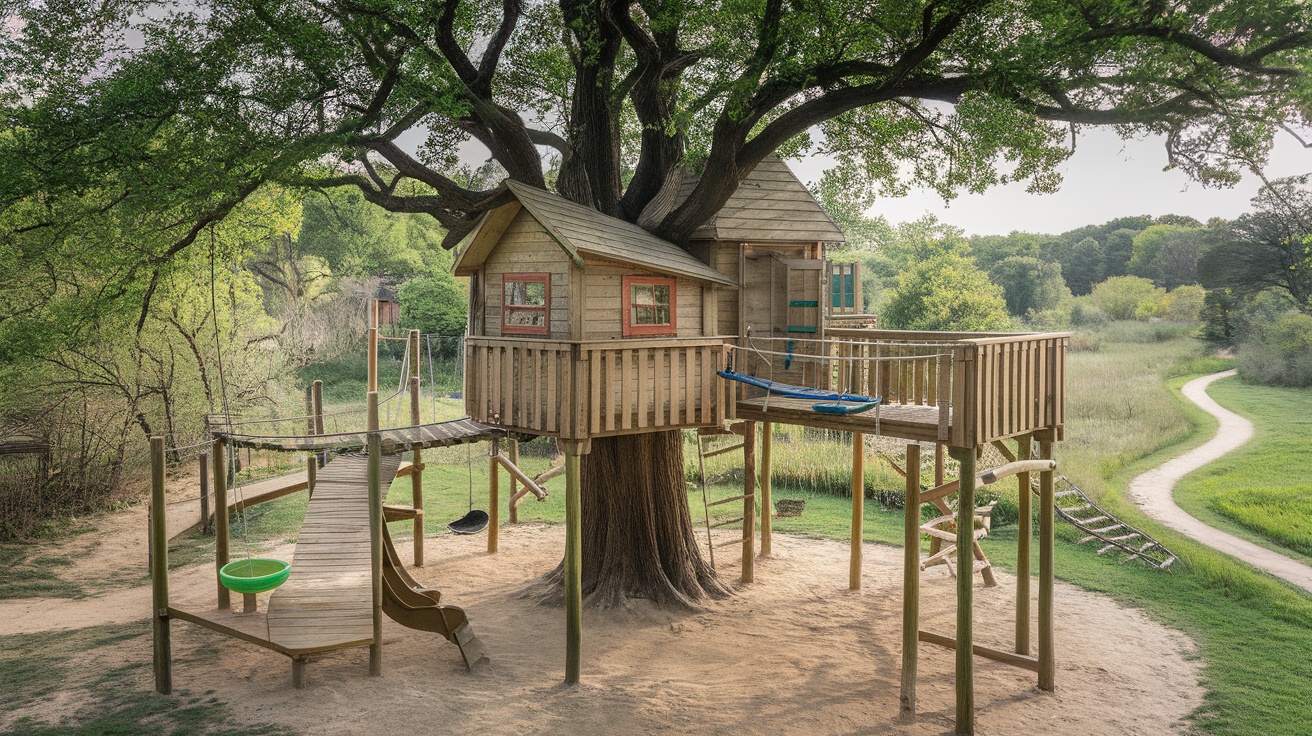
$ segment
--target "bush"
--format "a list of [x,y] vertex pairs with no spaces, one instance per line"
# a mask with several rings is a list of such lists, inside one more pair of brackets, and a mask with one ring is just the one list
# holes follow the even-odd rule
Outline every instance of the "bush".
[[467,320],[467,286],[445,272],[425,277],[408,280],[398,290],[398,298],[402,327],[406,329],[417,329],[426,334],[439,335],[459,335],[464,333]]
[[1252,331],[1248,340],[1241,344],[1239,352],[1239,373],[1244,380],[1267,385],[1303,388],[1312,385],[1312,316],[1297,312],[1289,312],[1267,326],[1256,326]]
[[1184,285],[1168,293],[1166,300],[1166,318],[1175,321],[1197,323],[1199,319],[1207,292],[1203,287],[1196,285]]
[[1164,289],[1157,287],[1148,279],[1135,276],[1121,276],[1108,279],[1094,287],[1091,296],[1093,302],[1113,320],[1126,320],[1135,319],[1142,303],[1147,302],[1151,305],[1144,308],[1147,314],[1144,318],[1155,316],[1152,312],[1155,308],[1151,304],[1162,300],[1166,293]]
[[1094,327],[1106,324],[1111,320],[1104,311],[1090,300],[1086,298],[1078,298],[1071,305],[1069,324],[1073,327]]
[[968,259],[954,254],[934,256],[913,266],[900,279],[892,297],[882,310],[883,325],[892,329],[970,331],[997,331],[1009,329],[1011,324],[1002,295],[1002,289],[996,285]]

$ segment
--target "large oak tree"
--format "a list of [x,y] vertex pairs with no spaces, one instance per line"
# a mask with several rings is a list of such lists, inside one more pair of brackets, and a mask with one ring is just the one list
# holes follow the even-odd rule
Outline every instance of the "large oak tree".
[[[453,246],[504,193],[499,187],[472,187],[456,173],[462,144],[475,143],[514,180],[554,188],[567,197],[680,242],[723,204],[754,165],[773,152],[821,151],[832,155],[858,188],[896,194],[915,181],[949,193],[1021,179],[1037,190],[1053,190],[1081,125],[1115,125],[1125,133],[1165,133],[1170,163],[1209,183],[1232,183],[1240,166],[1262,162],[1278,125],[1306,123],[1311,12],[1303,0],[719,0],[199,0],[175,5],[143,0],[0,1],[4,37],[0,50],[0,230],[6,238],[1,289],[0,319],[20,324],[43,301],[68,296],[73,271],[99,273],[95,302],[145,303],[178,254],[263,185],[328,189],[348,186],[388,211],[432,215],[446,228]],[[723,590],[692,544],[677,438],[658,434],[596,442],[585,464],[585,578],[605,602],[632,595],[689,603]],[[96,238],[106,217],[134,224],[132,242]],[[702,174],[695,193],[682,203],[667,197],[686,169]]]

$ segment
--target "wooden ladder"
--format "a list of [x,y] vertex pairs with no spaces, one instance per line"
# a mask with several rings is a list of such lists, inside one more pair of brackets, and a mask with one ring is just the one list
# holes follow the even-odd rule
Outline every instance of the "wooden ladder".
[[711,529],[743,522],[744,516],[728,518],[711,516],[711,508],[752,498],[755,494],[743,494],[713,501],[709,501],[705,459],[720,455],[743,450],[745,443],[741,441],[708,451],[704,443],[704,438],[729,434],[741,436],[744,425],[743,421],[731,424],[728,430],[717,427],[699,428],[697,432],[697,438],[699,461],[699,472],[704,508],[704,522],[706,530],[707,544],[711,566],[715,567],[714,551],[716,547],[734,545],[744,545],[743,539],[727,540],[716,545],[711,538]]
[[[1137,560],[1157,569],[1167,569],[1179,558],[1159,542],[1144,532],[1120,520],[1093,502],[1084,492],[1062,474],[1057,479],[1055,498],[1055,510],[1059,516],[1085,533],[1078,543],[1083,544],[1097,540],[1103,544],[1096,552],[1101,555],[1115,550],[1117,554],[1123,554],[1122,564]],[[1035,493],[1039,493],[1037,480],[1031,484]]]

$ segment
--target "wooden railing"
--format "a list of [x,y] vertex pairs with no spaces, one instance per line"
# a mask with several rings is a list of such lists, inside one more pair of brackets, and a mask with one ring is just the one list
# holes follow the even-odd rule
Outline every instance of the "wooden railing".
[[[1054,430],[1059,438],[1065,419],[1065,355],[1068,337],[1067,333],[1029,334],[922,332],[883,330],[829,328],[824,342],[795,340],[756,340],[741,352],[749,366],[773,353],[777,377],[795,382],[801,376],[807,385],[861,395],[882,397],[885,406],[916,406],[937,409],[938,439],[956,447],[976,447],[995,440],[1042,430]],[[796,356],[789,374],[779,374],[779,356],[785,348],[775,343],[787,344],[785,356]],[[819,360],[819,371],[803,367]]]
[[525,432],[574,439],[673,428],[718,425],[733,411],[725,387],[715,374],[725,363],[726,349],[723,338],[689,338],[653,340],[549,341],[521,338],[470,338],[466,338],[466,409],[474,420]]

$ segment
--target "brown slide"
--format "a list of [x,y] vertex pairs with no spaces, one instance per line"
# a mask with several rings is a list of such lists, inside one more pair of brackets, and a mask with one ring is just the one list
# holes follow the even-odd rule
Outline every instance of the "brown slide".
[[440,634],[459,648],[467,668],[472,670],[478,664],[488,659],[481,643],[475,635],[462,608],[439,605],[441,595],[440,591],[424,587],[412,578],[398,558],[385,523],[383,529],[383,612],[390,618],[405,627]]

